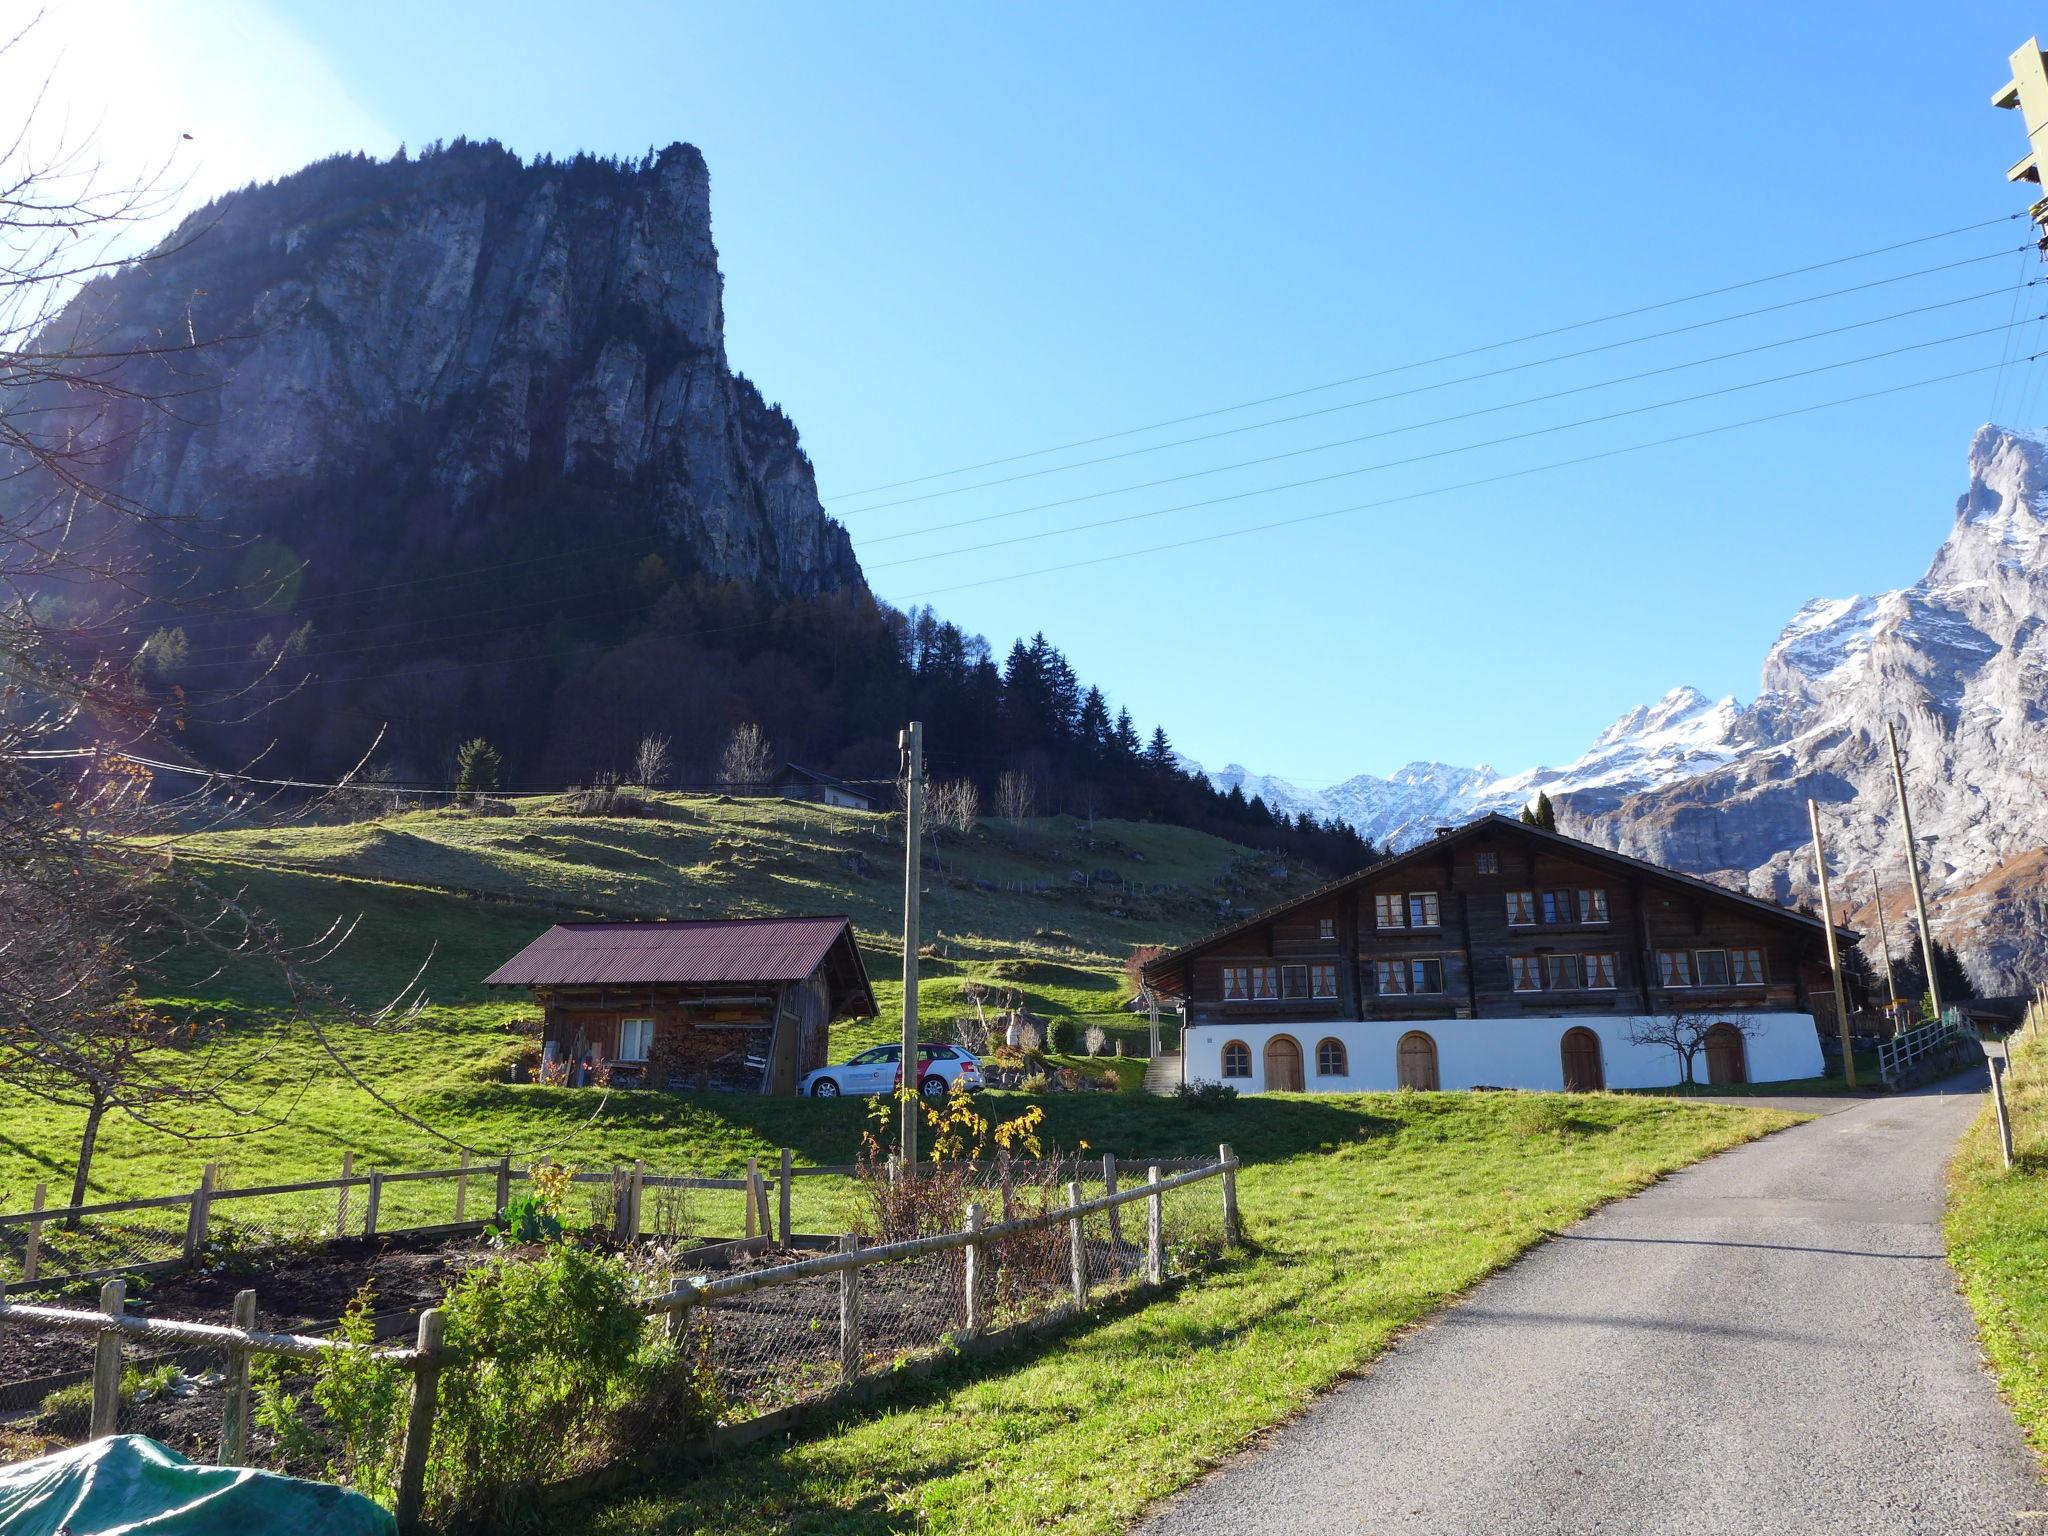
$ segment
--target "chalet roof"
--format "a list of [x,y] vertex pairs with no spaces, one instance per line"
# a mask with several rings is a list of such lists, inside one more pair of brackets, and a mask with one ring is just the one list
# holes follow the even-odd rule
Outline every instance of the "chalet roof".
[[866,800],[872,800],[874,796],[870,789],[836,777],[832,775],[788,761],[775,777],[775,783],[790,779],[795,779],[822,787],[833,789]]
[[799,981],[811,975],[842,940],[851,956],[851,987],[873,1000],[848,917],[841,915],[764,918],[564,923],[555,925],[485,979],[486,986],[627,984],[775,983]]
[[[1205,948],[1266,924],[1286,913],[1356,885],[1379,878],[1407,864],[1440,855],[1445,847],[1468,841],[1489,830],[1531,837],[1553,845],[1571,856],[1699,892],[1705,896],[1746,907],[1767,918],[1810,929],[1815,936],[1823,937],[1826,929],[1820,919],[1734,889],[1496,813],[1490,813],[1397,854],[1390,855],[1285,902],[1274,905],[1155,958],[1142,968],[1147,981]],[[1853,943],[1859,935],[1837,925],[1837,934],[1844,943]]]

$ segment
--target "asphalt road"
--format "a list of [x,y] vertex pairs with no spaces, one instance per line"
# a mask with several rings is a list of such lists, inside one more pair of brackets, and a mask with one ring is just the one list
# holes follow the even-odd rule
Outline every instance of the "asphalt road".
[[1152,1514],[1142,1535],[1550,1536],[1554,1533],[1815,1533],[2048,1536],[2048,1502],[2031,1455],[1980,1362],[1971,1319],[1942,1254],[1942,1166],[1982,1100],[1951,1085],[1943,1092],[1831,1104],[1822,1118],[1695,1166],[1544,1243],[1297,1419]]

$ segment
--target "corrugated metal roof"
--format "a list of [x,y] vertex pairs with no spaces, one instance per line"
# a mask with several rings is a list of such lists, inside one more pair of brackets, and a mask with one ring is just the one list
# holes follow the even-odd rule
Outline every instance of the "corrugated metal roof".
[[740,919],[573,923],[556,925],[485,979],[487,985],[538,985],[781,982],[801,980],[813,973],[843,933],[852,945],[851,921],[843,915]]

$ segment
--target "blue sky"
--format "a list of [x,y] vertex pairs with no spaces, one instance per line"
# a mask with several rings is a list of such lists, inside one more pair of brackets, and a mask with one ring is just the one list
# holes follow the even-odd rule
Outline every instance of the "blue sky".
[[[1987,104],[2040,11],[2016,5],[1789,7],[1505,6],[731,6],[646,4],[560,6],[222,1],[178,16],[74,2],[54,7],[73,100],[104,119],[110,147],[146,154],[167,123],[197,122],[194,195],[331,150],[493,136],[522,152],[632,152],[684,138],[709,158],[732,360],[791,412],[879,593],[933,604],[999,646],[1041,627],[1145,726],[1163,721],[1183,751],[1319,784],[1425,757],[1517,768],[1574,757],[1613,716],[1680,683],[1750,697],[1763,651],[1801,601],[1910,583],[1948,529],[1971,431],[1984,420],[2048,417],[2041,367],[1995,371],[2004,347],[2041,348],[2048,287],[2015,288],[2044,271],[2010,223],[1565,335],[886,494],[863,489],[1361,375],[2023,211],[2029,197],[2002,177],[2025,147],[2020,119]],[[1532,467],[1966,370],[1950,382],[1546,473]],[[1322,416],[971,491],[960,486],[1328,407]],[[1551,356],[1704,321],[1713,325],[1560,363]],[[1184,544],[1253,525],[1390,500],[1289,528]]]

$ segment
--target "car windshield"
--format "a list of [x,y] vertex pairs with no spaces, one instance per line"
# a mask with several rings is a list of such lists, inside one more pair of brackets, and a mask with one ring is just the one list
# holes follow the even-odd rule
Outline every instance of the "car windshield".
[[872,1064],[895,1060],[900,1049],[896,1047],[877,1047],[856,1056],[849,1064]]

